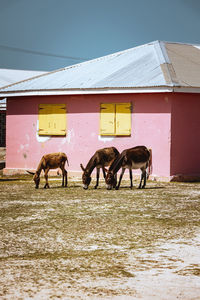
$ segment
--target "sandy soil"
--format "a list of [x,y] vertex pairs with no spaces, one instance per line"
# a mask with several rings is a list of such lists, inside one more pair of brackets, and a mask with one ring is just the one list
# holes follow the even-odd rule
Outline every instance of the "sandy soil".
[[[130,251],[129,256],[129,266],[126,271],[131,273],[135,276],[126,279],[112,278],[96,278],[95,280],[89,277],[78,278],[76,281],[72,279],[65,283],[57,281],[56,277],[50,282],[46,281],[41,274],[41,278],[38,281],[39,289],[31,284],[28,279],[23,277],[22,270],[26,272],[26,268],[30,268],[32,263],[28,260],[19,261],[11,260],[7,263],[2,265],[1,276],[1,286],[0,291],[3,287],[4,295],[1,292],[1,299],[93,299],[134,300],[132,299],[155,300],[168,300],[181,299],[183,300],[200,299],[200,267],[199,263],[200,253],[200,234],[198,233],[192,240],[175,240],[161,245],[152,253],[146,250],[140,251]],[[40,267],[42,270],[44,264],[50,264],[44,258],[43,261],[36,262],[31,266],[40,273]],[[62,267],[68,263],[66,259],[58,261],[58,267],[62,265]],[[12,285],[7,295],[6,288],[7,284]]]
[[149,182],[146,190],[142,191],[135,188],[131,190],[126,186],[117,191],[107,191],[103,184],[97,191],[91,188],[87,191],[83,191],[80,183],[73,183],[66,189],[60,189],[60,180],[51,181],[51,189],[47,190],[41,189],[35,191],[32,180],[14,179],[8,180],[1,178],[0,186],[0,299],[73,299],[94,300],[98,299],[119,300],[139,299],[150,300],[195,300],[200,299],[200,184],[170,184]]

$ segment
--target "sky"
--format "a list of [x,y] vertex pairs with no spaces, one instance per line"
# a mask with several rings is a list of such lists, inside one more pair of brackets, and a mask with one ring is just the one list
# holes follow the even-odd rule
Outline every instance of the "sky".
[[131,48],[157,40],[187,43],[200,44],[200,0],[0,0],[0,68],[28,70],[32,70],[49,71],[61,68],[88,60]]

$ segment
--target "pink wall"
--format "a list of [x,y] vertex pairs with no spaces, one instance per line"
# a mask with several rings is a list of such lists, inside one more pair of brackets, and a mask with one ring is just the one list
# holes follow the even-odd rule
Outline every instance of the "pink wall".
[[186,175],[200,175],[200,94],[183,94],[177,93],[172,96],[172,135],[171,158],[171,169],[170,174],[173,175],[181,174]]
[[[6,169],[35,169],[42,155],[46,153],[61,151],[65,152],[68,156],[70,165],[69,170],[74,171],[80,171],[80,163],[86,164],[96,150],[104,147],[115,146],[120,151],[138,145],[145,145],[153,150],[153,174],[166,177],[170,175],[170,144],[171,108],[171,94],[132,94],[116,95],[111,95],[50,96],[30,97],[21,97],[8,99],[7,104],[7,142]],[[133,106],[132,119],[132,133],[130,137],[99,137],[99,125],[100,103],[105,103],[107,102],[131,102]],[[68,133],[66,137],[39,137],[37,133],[38,107],[38,103],[66,103],[67,107],[67,123]]]

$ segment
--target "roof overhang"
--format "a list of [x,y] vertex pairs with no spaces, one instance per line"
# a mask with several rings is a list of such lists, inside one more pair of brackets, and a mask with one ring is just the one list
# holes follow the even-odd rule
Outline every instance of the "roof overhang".
[[173,92],[180,93],[200,93],[200,45],[185,44],[156,41],[144,45],[118,52],[102,57],[60,69],[23,80],[19,82],[0,89],[0,97],[36,96],[55,95],[73,95],[96,94],[159,93]]
[[171,92],[182,93],[200,93],[200,88],[190,87],[170,87],[165,86],[161,87],[151,87],[123,88],[98,88],[82,89],[50,90],[36,90],[22,91],[4,92],[0,93],[0,99],[11,97],[32,96],[40,96],[61,95],[77,95],[98,94],[121,94],[142,93],[167,93]]

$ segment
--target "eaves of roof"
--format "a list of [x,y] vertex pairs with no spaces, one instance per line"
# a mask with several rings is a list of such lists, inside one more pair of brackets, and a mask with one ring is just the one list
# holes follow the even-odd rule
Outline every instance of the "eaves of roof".
[[57,90],[53,90],[27,91],[9,92],[0,94],[0,99],[11,97],[26,96],[40,96],[55,95],[53,96],[60,95],[85,95],[94,94],[92,95],[99,94],[124,94],[145,93],[170,93],[174,92],[179,93],[200,93],[200,88],[198,87],[176,87],[160,86],[158,87],[151,87],[123,88],[102,88],[94,89],[96,88],[90,89],[79,89]]
[[162,92],[187,92],[200,93],[200,69],[198,63],[200,64],[200,50],[199,46],[185,44],[156,41],[154,42],[116,53],[75,65],[57,70],[23,81],[0,90],[0,97],[28,96],[41,95],[56,95],[79,94],[137,93]]

